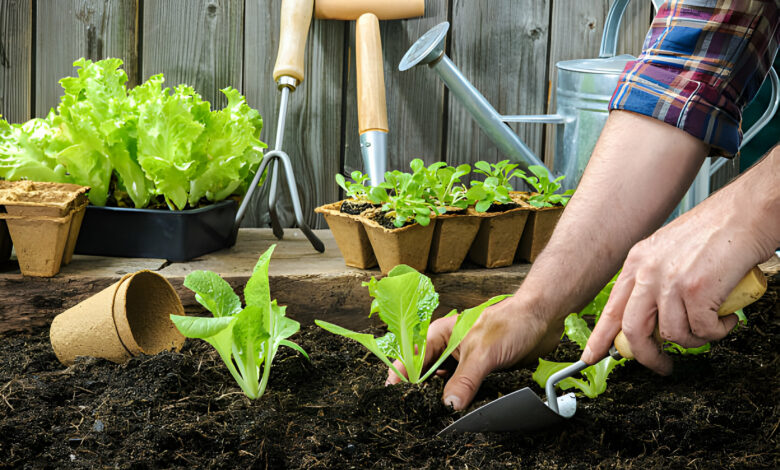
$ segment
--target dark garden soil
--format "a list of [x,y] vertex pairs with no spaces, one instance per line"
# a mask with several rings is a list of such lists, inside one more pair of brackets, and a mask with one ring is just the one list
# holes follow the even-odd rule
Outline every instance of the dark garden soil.
[[503,212],[520,207],[520,204],[512,202],[503,204],[499,203],[494,203],[487,209],[486,213],[492,213]]
[[340,208],[340,212],[352,215],[359,215],[363,212],[367,210],[375,208],[380,206],[367,202],[354,202],[347,200],[341,204]]
[[[586,469],[590,468],[675,469],[728,468],[780,468],[780,402],[778,398],[780,343],[780,276],[774,276],[770,292],[748,311],[749,326],[731,334],[704,356],[678,358],[674,375],[662,379],[632,362],[613,374],[607,392],[597,399],[580,398],[578,412],[565,426],[535,435],[503,434],[471,434],[437,439],[436,433],[462,414],[448,410],[439,402],[444,381],[437,377],[422,385],[384,387],[385,368],[357,344],[309,326],[294,338],[311,354],[311,363],[288,349],[280,350],[266,395],[253,402],[243,396],[216,354],[204,341],[188,340],[182,352],[135,358],[123,366],[96,359],[82,359],[69,369],[60,365],[51,350],[46,330],[0,335],[0,468],[50,468],[503,468]],[[477,405],[532,383],[530,370],[493,373],[479,391]],[[572,344],[564,344],[552,357],[559,360],[574,360],[578,355]]]

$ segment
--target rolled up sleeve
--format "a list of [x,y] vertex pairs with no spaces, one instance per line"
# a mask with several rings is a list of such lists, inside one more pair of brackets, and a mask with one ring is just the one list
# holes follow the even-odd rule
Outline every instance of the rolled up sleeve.
[[610,102],[609,109],[625,110],[652,117],[679,128],[710,145],[714,154],[731,157],[737,153],[742,139],[741,121],[743,108],[753,99],[765,78],[777,52],[780,35],[777,0],[717,0],[674,0],[666,3],[659,9],[646,38],[641,55],[634,61],[629,62],[623,72]]

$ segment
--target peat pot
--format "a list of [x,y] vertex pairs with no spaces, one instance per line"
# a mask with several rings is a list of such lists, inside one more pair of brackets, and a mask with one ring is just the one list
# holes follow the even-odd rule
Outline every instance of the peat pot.
[[428,271],[435,273],[453,272],[459,269],[468,253],[476,237],[481,225],[481,218],[465,214],[452,214],[448,213],[435,218],[431,223],[435,225],[428,262]]
[[382,273],[387,274],[391,269],[400,264],[405,264],[423,273],[427,265],[435,226],[434,219],[426,227],[416,223],[399,228],[387,229],[376,222],[365,217],[360,217],[372,247]]
[[489,268],[510,266],[513,262],[523,230],[530,212],[529,208],[524,205],[502,212],[492,212],[480,213],[471,208],[468,213],[481,220],[478,232],[468,254],[470,260],[479,265]]
[[377,260],[360,216],[341,212],[341,207],[344,201],[340,201],[315,208],[315,212],[323,215],[334,237],[347,266],[363,269],[371,268],[377,265]]

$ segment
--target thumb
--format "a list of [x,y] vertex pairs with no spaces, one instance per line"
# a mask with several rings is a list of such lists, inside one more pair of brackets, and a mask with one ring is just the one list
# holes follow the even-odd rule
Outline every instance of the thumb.
[[453,375],[447,383],[444,389],[443,396],[443,401],[445,405],[451,406],[456,410],[463,410],[470,404],[484,379],[492,369],[488,362],[484,356],[467,355],[461,355],[460,362]]

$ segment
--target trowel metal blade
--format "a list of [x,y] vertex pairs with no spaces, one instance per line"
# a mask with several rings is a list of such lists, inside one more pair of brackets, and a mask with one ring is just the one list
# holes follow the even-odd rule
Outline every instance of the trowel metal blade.
[[439,435],[455,432],[504,432],[508,431],[533,432],[552,426],[560,424],[573,415],[576,409],[576,396],[572,393],[557,398],[561,414],[556,413],[549,408],[530,388],[526,387],[486,404],[464,416],[440,432]]

